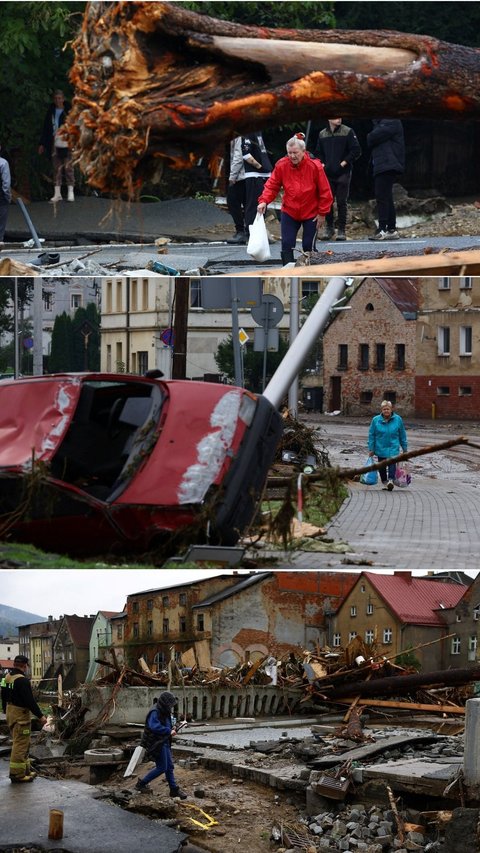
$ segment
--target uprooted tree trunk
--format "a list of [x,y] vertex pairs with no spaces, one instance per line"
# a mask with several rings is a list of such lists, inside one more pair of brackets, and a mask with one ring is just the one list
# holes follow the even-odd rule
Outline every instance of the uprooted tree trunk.
[[249,131],[309,119],[313,114],[327,116],[417,116],[435,118],[479,117],[480,111],[480,50],[446,43],[431,37],[387,31],[328,31],[276,29],[239,25],[191,12],[172,2],[88,3],[80,36],[74,43],[75,59],[71,75],[76,92],[66,126],[76,159],[89,184],[104,192],[134,194],[147,178],[154,181],[159,164],[166,163],[177,168],[190,168],[200,154],[210,156],[225,140]]

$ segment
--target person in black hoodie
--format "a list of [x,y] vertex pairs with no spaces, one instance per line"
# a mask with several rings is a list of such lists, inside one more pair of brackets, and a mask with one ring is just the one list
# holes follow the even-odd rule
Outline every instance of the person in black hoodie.
[[[343,124],[341,118],[328,119],[328,125],[319,134],[315,150],[314,156],[322,162],[337,206],[337,241],[346,241],[347,206],[353,163],[362,155],[361,147],[353,129]],[[319,239],[330,240],[334,235],[334,206],[332,202],[332,208],[325,218],[325,230]]]
[[405,147],[403,127],[401,121],[397,119],[375,119],[373,123],[373,128],[367,136],[367,143],[371,153],[371,159],[373,170],[375,198],[377,205],[378,229],[369,239],[377,241],[400,239],[396,228],[396,212],[393,197],[393,185],[398,178],[405,170]]
[[135,789],[141,791],[147,789],[150,782],[164,773],[170,790],[170,796],[186,799],[188,795],[181,789],[176,782],[174,774],[174,765],[171,750],[171,740],[177,733],[172,721],[172,711],[177,702],[176,698],[172,693],[165,691],[160,694],[153,707],[147,714],[144,731],[141,740],[141,744],[145,749],[148,757],[155,762],[155,768],[150,771],[141,779],[136,782]]
[[256,132],[241,138],[241,147],[244,167],[245,181],[245,203],[244,207],[245,229],[248,243],[249,228],[256,218],[257,212],[258,199],[272,170],[272,166],[261,133]]

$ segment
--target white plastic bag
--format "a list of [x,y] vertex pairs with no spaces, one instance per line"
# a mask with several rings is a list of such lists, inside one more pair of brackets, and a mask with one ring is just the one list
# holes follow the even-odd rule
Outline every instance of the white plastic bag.
[[255,220],[250,227],[249,241],[247,247],[247,253],[253,257],[257,262],[261,262],[271,259],[271,254],[267,231],[263,214],[257,213]]

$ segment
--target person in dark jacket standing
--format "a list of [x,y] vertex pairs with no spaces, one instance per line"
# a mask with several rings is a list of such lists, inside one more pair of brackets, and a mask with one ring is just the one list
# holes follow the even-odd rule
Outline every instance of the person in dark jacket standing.
[[396,229],[396,214],[393,196],[393,185],[398,178],[405,170],[405,148],[403,127],[401,121],[397,119],[375,119],[373,123],[373,128],[367,136],[367,143],[371,153],[371,159],[373,170],[375,199],[377,204],[378,227],[375,233],[369,239],[378,241],[399,239],[399,235]]
[[7,223],[9,206],[11,202],[11,175],[8,161],[0,155],[0,243],[3,243]]
[[[377,457],[379,462],[399,455],[401,446],[403,452],[407,452],[408,444],[403,419],[393,411],[392,401],[384,400],[381,404],[381,413],[373,417],[370,425],[368,438],[369,458]],[[389,491],[393,490],[396,470],[396,462],[380,469],[381,480]]]
[[266,182],[272,171],[272,164],[269,158],[261,133],[257,132],[241,138],[241,147],[245,179],[245,205],[244,209],[245,227],[248,242],[249,229],[256,218],[258,199],[264,188]]
[[[328,119],[328,126],[319,133],[314,156],[322,162],[337,206],[337,230],[336,241],[346,241],[347,205],[353,164],[361,155],[362,151],[356,135],[353,129],[343,124],[341,118]],[[334,235],[334,203],[325,218],[325,230],[319,239],[330,240]]]
[[67,201],[74,202],[74,170],[71,153],[67,141],[62,133],[62,128],[70,108],[70,103],[66,101],[63,91],[55,90],[53,97],[53,102],[46,112],[38,150],[38,154],[45,154],[52,159],[52,163],[54,186],[54,196],[49,200],[52,204],[63,200],[61,190],[64,176],[68,191]]
[[23,655],[17,655],[13,662],[14,666],[1,681],[2,708],[6,716],[7,723],[12,740],[12,748],[10,758],[10,779],[12,783],[32,783],[36,776],[30,765],[29,752],[31,732],[31,719],[32,715],[38,718],[43,726],[47,720],[34,698],[29,679],[25,676],[30,661]]
[[170,790],[170,796],[186,799],[188,795],[181,789],[176,782],[174,774],[174,765],[171,750],[171,739],[177,735],[172,719],[172,712],[177,701],[172,693],[166,691],[161,693],[152,710],[147,713],[144,731],[140,744],[144,746],[148,757],[155,762],[155,768],[150,771],[141,779],[136,782],[135,789],[141,791],[147,789],[150,782],[164,773]]

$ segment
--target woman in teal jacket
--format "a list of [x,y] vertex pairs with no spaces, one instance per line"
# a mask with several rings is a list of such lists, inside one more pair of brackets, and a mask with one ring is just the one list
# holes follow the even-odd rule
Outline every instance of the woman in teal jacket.
[[[390,401],[384,400],[381,404],[381,414],[373,417],[370,425],[368,439],[369,457],[377,456],[379,462],[392,457],[399,455],[401,448],[403,452],[407,452],[407,437],[402,418],[397,414],[393,412],[393,407]],[[391,491],[394,487],[396,464],[394,463],[380,469],[381,482]]]

